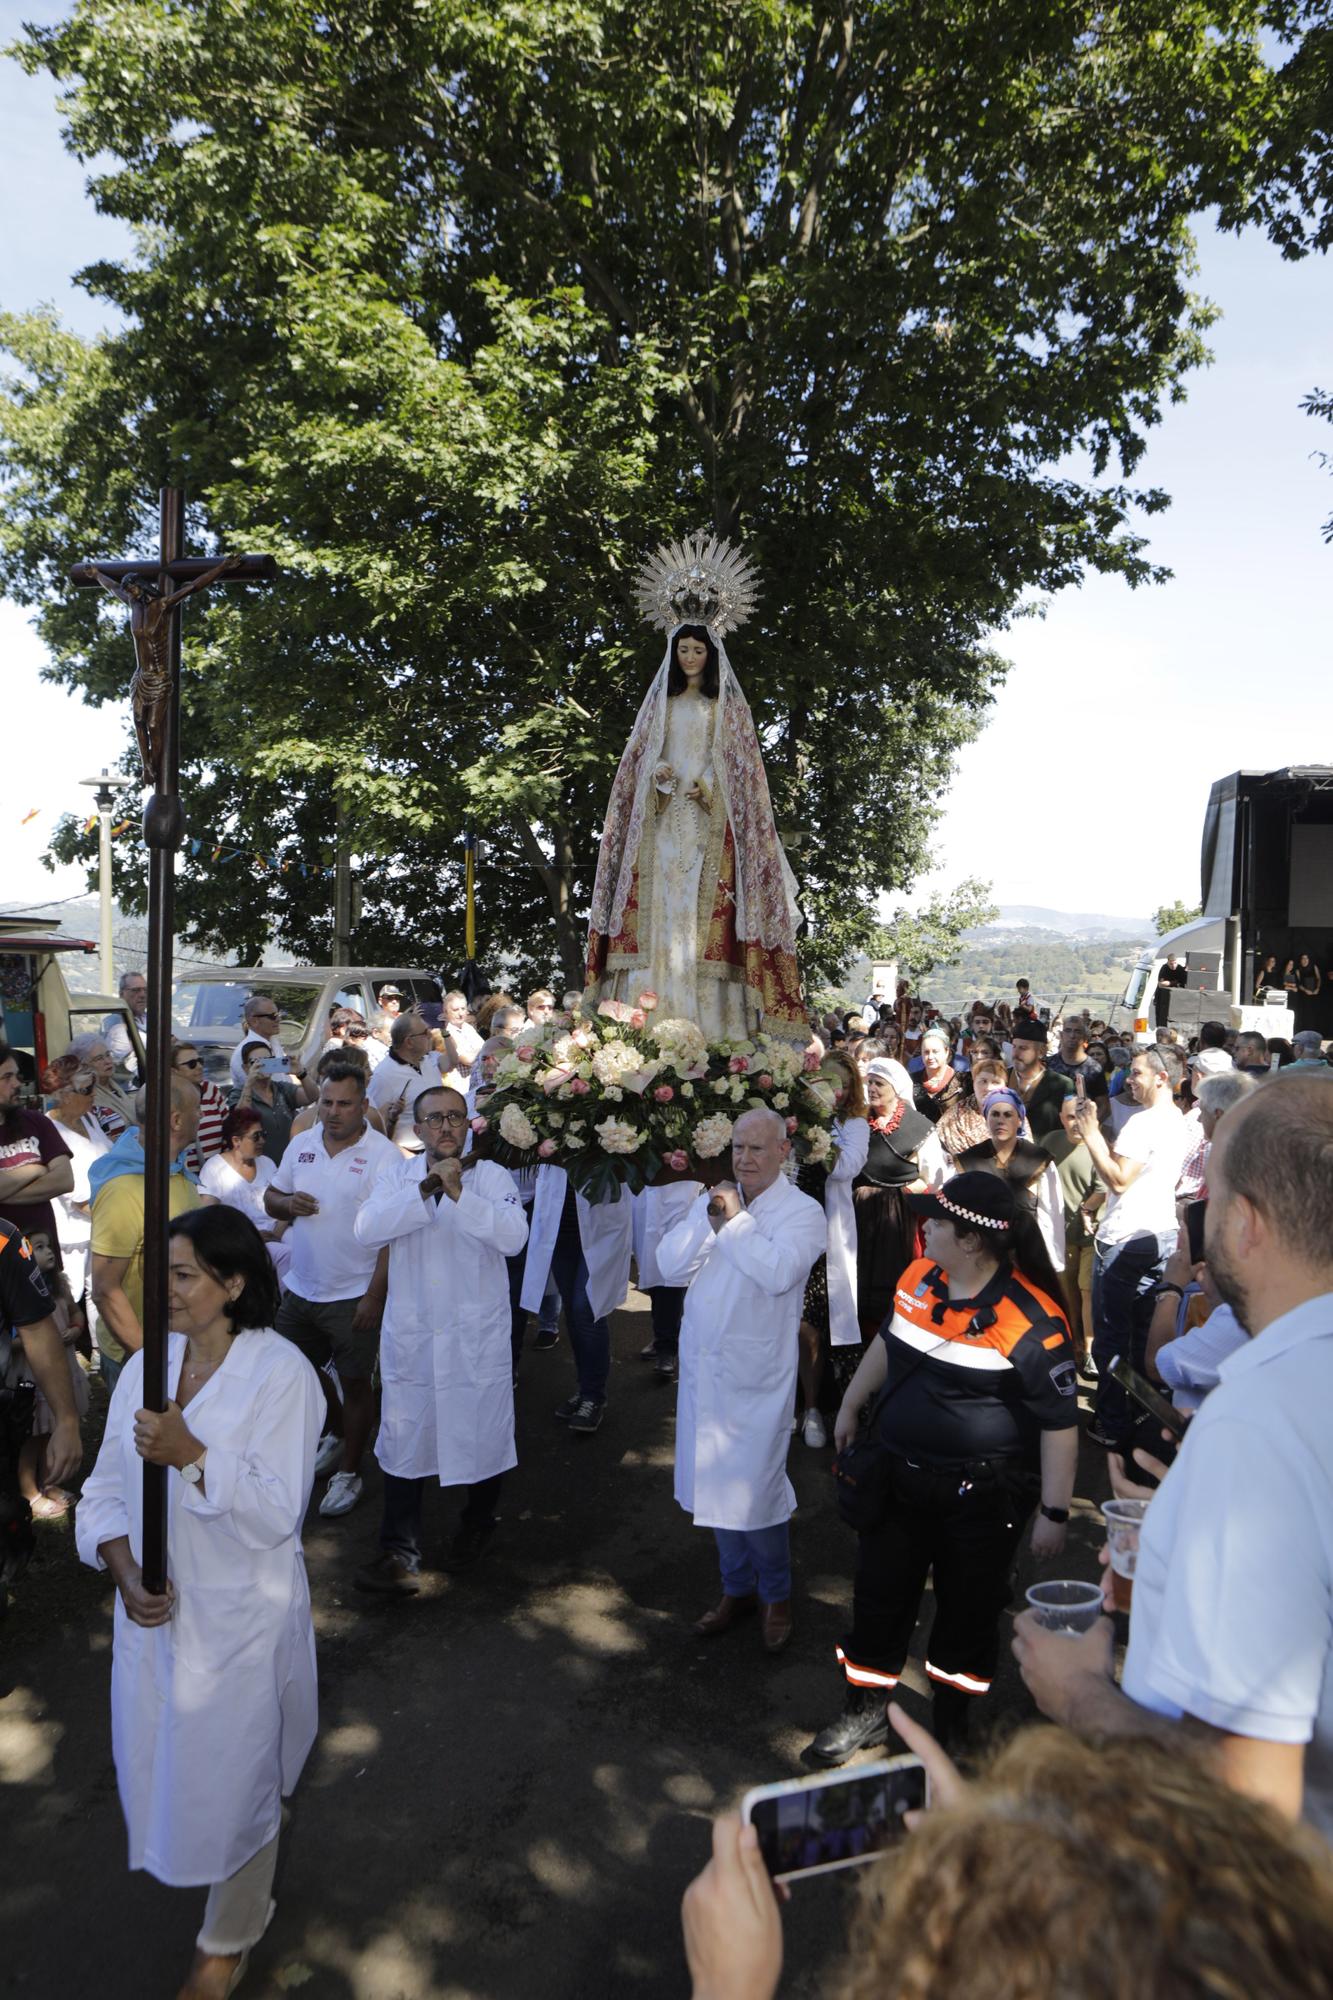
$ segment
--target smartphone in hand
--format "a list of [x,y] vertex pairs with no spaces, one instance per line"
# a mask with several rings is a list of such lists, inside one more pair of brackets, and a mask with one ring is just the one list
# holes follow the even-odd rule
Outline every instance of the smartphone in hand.
[[786,1881],[854,1866],[873,1860],[904,1836],[904,1813],[926,1807],[930,1801],[929,1780],[921,1759],[908,1753],[895,1758],[754,1788],[743,1798],[742,1819],[756,1827],[762,1856],[772,1877]]
[[1189,1420],[1124,1359],[1118,1355],[1110,1363],[1110,1374],[1158,1423],[1178,1440],[1183,1438]]

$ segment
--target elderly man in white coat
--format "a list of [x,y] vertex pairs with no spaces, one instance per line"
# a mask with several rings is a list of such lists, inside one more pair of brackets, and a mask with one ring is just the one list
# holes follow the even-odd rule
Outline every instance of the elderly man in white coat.
[[681,1338],[674,1495],[699,1526],[712,1527],[719,1551],[723,1596],[694,1626],[701,1637],[719,1635],[760,1604],[765,1649],[777,1654],[789,1643],[792,1631],[789,1520],[796,1501],[785,1467],[798,1362],[799,1325],[806,1278],[826,1244],[826,1219],[820,1204],[797,1190],[781,1171],[790,1151],[784,1120],[774,1112],[756,1108],[737,1119],[731,1145],[737,1185],[725,1183],[698,1198],[687,1215],[658,1245],[657,1260],[664,1281],[688,1284]]
[[380,1557],[355,1573],[358,1588],[406,1597],[419,1591],[421,1518],[426,1481],[469,1488],[457,1534],[443,1562],[446,1569],[461,1570],[476,1560],[494,1533],[500,1477],[516,1463],[507,1257],[520,1251],[527,1239],[527,1222],[517,1188],[508,1171],[489,1161],[460,1159],[468,1128],[463,1094],[447,1086],[421,1090],[410,1108],[422,1151],[382,1177],[355,1218],[355,1234],[367,1248],[389,1246],[387,1296],[381,1334],[382,1415],[375,1451],[385,1477]]

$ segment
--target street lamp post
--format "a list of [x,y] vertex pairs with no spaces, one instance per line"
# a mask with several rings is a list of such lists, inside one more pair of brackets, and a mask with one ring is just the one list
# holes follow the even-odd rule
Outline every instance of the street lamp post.
[[95,788],[95,802],[99,817],[100,946],[102,990],[109,995],[116,992],[114,961],[112,906],[112,865],[111,842],[112,812],[116,794],[116,779],[104,768],[99,776],[79,781],[84,785]]

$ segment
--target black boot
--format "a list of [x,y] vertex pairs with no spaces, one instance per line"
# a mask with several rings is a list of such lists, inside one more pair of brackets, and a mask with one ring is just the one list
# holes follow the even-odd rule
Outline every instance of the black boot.
[[882,1688],[865,1689],[849,1686],[846,1706],[841,1716],[822,1731],[809,1746],[808,1754],[819,1763],[830,1766],[842,1764],[859,1749],[884,1742],[889,1734],[885,1710],[889,1691]]

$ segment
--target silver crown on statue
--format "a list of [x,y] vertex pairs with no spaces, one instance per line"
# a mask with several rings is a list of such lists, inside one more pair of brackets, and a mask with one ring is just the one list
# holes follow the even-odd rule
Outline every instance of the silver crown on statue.
[[718,637],[738,628],[754,613],[759,579],[748,559],[726,541],[701,532],[662,547],[644,563],[636,580],[636,598],[642,618],[667,633],[686,623],[701,623]]

